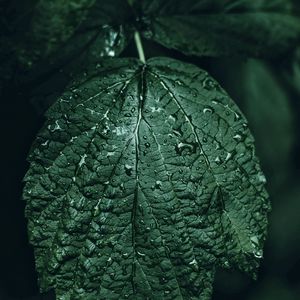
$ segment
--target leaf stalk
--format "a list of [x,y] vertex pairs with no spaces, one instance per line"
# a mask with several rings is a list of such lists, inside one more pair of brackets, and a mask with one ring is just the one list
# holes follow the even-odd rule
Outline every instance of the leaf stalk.
[[134,36],[135,43],[137,48],[138,56],[139,54],[139,59],[144,63],[146,62],[143,48],[141,39],[140,35],[138,31],[135,31]]

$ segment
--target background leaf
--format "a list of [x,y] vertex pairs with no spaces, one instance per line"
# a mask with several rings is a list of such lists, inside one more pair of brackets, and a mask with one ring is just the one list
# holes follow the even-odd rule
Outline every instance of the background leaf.
[[267,5],[267,1],[237,1],[233,2],[215,1],[176,1],[176,5],[171,1],[147,1],[141,3],[146,15],[145,24],[147,28],[144,33],[145,37],[161,44],[166,47],[178,50],[188,55],[209,56],[225,56],[238,54],[259,57],[275,57],[283,54],[291,50],[300,39],[300,24],[299,17],[292,16],[288,11],[289,5],[282,5],[284,1],[272,1]]
[[24,197],[27,201],[26,210],[30,240],[35,249],[36,262],[42,292],[55,287],[58,299],[121,299],[126,299],[134,295],[141,298],[166,299],[210,299],[215,267],[234,267],[254,275],[262,255],[262,248],[265,237],[269,204],[264,186],[265,180],[254,153],[253,140],[244,117],[230,98],[206,72],[192,65],[165,58],[150,59],[145,66],[135,59],[106,60],[100,69],[94,68],[73,82],[69,88],[47,112],[47,122],[39,133],[29,156],[30,168],[25,177]]
[[[39,0],[32,10],[30,26],[25,33],[24,42],[20,47],[19,54],[29,65],[38,60],[48,57],[54,53],[59,56],[65,55],[66,52],[77,54],[82,52],[85,47],[90,43],[95,44],[99,43],[101,46],[93,50],[98,51],[100,56],[106,55],[113,56],[118,52],[113,49],[106,49],[112,43],[108,40],[106,35],[102,36],[102,31],[106,29],[107,25],[114,26],[122,25],[126,22],[130,15],[129,8],[125,1],[118,0],[114,1],[102,0],[98,1],[92,0],[80,0],[64,1],[58,0],[53,1]],[[105,48],[100,43],[104,43]],[[118,14],[115,12],[119,10]]]

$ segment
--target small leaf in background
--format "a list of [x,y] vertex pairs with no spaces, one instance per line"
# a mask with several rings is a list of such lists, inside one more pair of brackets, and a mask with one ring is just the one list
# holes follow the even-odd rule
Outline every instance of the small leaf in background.
[[115,59],[103,61],[101,69],[95,67],[76,79],[67,90],[47,112],[47,122],[38,134],[29,156],[30,168],[24,179],[26,183],[23,196],[27,202],[26,209],[30,241],[34,247],[37,268],[42,292],[55,288],[58,299],[127,299],[133,296],[143,299],[210,299],[215,268],[237,268],[254,276],[263,254],[262,249],[266,235],[267,217],[270,207],[265,187],[265,178],[259,167],[247,122],[235,104],[213,78],[198,67],[167,58],[154,58],[143,64],[136,59]]
[[159,43],[168,48],[178,50],[188,55],[207,56],[227,56],[237,54],[259,57],[275,57],[283,54],[293,49],[300,39],[300,22],[299,17],[294,16],[286,9],[290,6],[282,5],[282,1],[273,1],[266,6],[266,1],[237,1],[232,3],[221,1],[175,1],[161,1],[143,1],[141,5],[144,10],[145,16],[145,25],[148,29],[143,32],[145,37]]

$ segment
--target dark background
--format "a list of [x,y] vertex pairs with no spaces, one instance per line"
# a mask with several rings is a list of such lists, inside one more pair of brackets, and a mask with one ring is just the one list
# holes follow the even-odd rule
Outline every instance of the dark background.
[[[297,67],[293,52],[279,60],[268,62],[255,61],[240,57],[236,58],[215,59],[187,57],[176,52],[165,49],[153,43],[144,41],[146,56],[169,56],[193,63],[209,71],[220,83],[238,104],[248,119],[250,127],[256,139],[257,152],[268,181],[268,190],[270,194],[273,209],[269,217],[269,233],[257,281],[253,281],[247,276],[235,271],[226,271],[218,270],[214,287],[213,300],[225,299],[268,300],[292,300],[300,299],[300,179],[300,140],[299,136],[300,122],[300,79],[292,69]],[[25,87],[15,79],[21,70],[13,64],[9,74],[0,64],[0,73],[6,75],[1,87],[0,138],[1,159],[0,244],[0,300],[13,299],[54,299],[52,294],[40,295],[38,291],[37,276],[34,267],[33,249],[28,243],[24,213],[24,203],[21,199],[22,187],[22,179],[28,167],[26,157],[37,132],[44,122],[41,112],[46,105],[33,103],[31,99],[31,87]],[[135,44],[130,44],[121,56],[136,56]],[[1,44],[1,48],[8,45]]]

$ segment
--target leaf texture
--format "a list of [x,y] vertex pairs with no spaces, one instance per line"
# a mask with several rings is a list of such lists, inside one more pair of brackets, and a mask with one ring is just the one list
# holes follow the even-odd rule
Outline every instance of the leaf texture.
[[214,275],[216,267],[236,268],[254,275],[262,254],[262,248],[266,233],[266,216],[269,210],[268,196],[264,188],[265,180],[254,152],[253,140],[245,119],[237,107],[220,86],[204,71],[194,66],[166,58],[149,59],[145,65],[134,59],[114,59],[103,62],[101,69],[95,68],[73,82],[69,88],[47,112],[47,122],[39,133],[29,156],[30,168],[24,179],[26,183],[23,196],[26,201],[26,211],[30,240],[35,250],[36,265],[42,292],[55,287],[57,299],[210,299]]
[[289,9],[290,5],[283,5],[283,1],[203,1],[176,1],[175,6],[173,1],[143,1],[142,6],[145,16],[145,25],[147,29],[144,32],[144,36],[159,43],[168,48],[178,50],[188,55],[209,56],[226,56],[239,54],[256,57],[275,57],[283,54],[293,49],[300,39],[300,24],[299,17],[292,15]]

